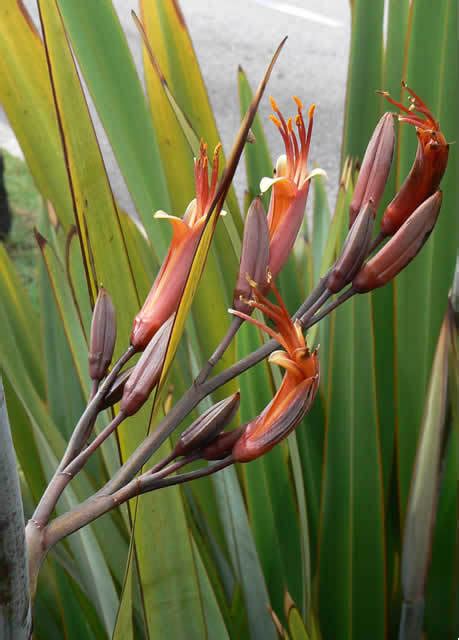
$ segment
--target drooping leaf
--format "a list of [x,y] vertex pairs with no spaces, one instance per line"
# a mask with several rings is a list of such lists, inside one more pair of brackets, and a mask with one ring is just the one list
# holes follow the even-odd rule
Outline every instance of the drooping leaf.
[[[161,230],[151,214],[158,209],[168,210],[170,202],[163,169],[163,163],[142,89],[128,45],[114,8],[110,0],[102,0],[96,3],[86,0],[77,3],[67,0],[58,0],[65,27],[93,100],[143,224],[153,244],[158,244]],[[122,77],[122,90],[119,82]]]

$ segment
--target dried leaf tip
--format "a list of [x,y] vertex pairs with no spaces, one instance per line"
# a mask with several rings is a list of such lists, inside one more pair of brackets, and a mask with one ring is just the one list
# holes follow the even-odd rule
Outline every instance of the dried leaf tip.
[[116,338],[116,316],[114,307],[109,294],[103,287],[100,287],[95,305],[92,318],[90,337],[89,362],[89,371],[91,379],[95,381],[101,380],[105,375],[112,360]]

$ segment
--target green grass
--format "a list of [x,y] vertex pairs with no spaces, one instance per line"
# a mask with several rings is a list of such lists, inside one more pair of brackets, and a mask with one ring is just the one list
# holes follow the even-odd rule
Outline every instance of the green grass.
[[2,151],[5,163],[5,182],[12,213],[12,229],[5,243],[8,252],[16,267],[34,303],[37,301],[37,254],[38,250],[35,240],[33,230],[38,224],[42,203],[41,197],[35,186],[34,182],[25,162],[11,155],[5,151]]

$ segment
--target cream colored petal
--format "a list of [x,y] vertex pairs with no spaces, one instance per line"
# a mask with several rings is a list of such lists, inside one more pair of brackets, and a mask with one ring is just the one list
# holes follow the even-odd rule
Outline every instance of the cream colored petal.
[[282,185],[285,195],[294,197],[298,190],[295,184],[289,178],[283,177],[270,178],[264,177],[260,183],[260,189],[261,193],[265,193],[268,190],[275,185]]
[[327,174],[324,169],[319,168],[315,168],[306,176],[305,181],[305,182],[317,176],[322,176],[326,178],[328,178]]

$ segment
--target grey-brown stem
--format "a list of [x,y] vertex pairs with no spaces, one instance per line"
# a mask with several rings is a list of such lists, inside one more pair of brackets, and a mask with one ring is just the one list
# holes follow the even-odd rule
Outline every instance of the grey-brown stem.
[[151,476],[147,474],[132,480],[126,485],[111,495],[95,495],[74,509],[53,520],[47,527],[46,541],[49,548],[65,537],[85,526],[114,508],[141,494],[163,488],[187,482],[210,475],[231,465],[234,461],[231,455],[224,459],[201,469],[166,478]]
[[113,383],[120,370],[136,352],[131,345],[114,365],[110,373],[100,385],[96,394],[89,403],[76,426],[67,446],[65,453],[56,471],[44,493],[31,519],[40,526],[47,524],[61,494],[72,477],[61,474],[69,464],[81,451],[91,432],[100,409],[101,402]]

